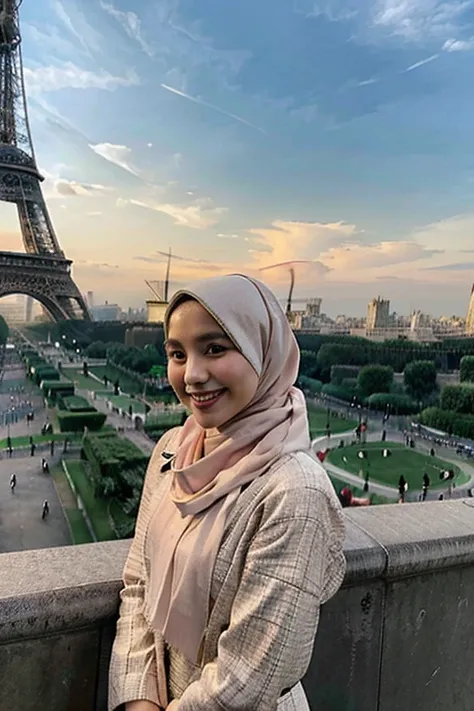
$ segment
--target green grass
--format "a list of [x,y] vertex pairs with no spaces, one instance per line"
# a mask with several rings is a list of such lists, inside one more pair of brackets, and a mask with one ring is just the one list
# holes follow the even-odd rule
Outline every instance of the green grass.
[[[63,375],[70,380],[72,380],[78,389],[92,391],[102,391],[106,389],[103,383],[90,376],[86,377],[83,375],[82,368],[78,369],[72,368],[63,368]],[[111,387],[109,392],[113,393],[113,388]]]
[[[432,488],[446,487],[446,482],[439,481],[440,470],[453,469],[455,473],[455,484],[460,486],[468,482],[470,477],[460,470],[458,466],[409,448],[400,443],[386,442],[375,442],[362,445],[355,445],[333,450],[328,456],[328,461],[332,464],[353,474],[359,475],[360,471],[369,471],[370,480],[391,486],[397,487],[399,478],[402,473],[409,485],[409,490],[421,490],[423,474],[426,472],[430,476]],[[381,451],[385,448],[391,449],[392,457],[384,458]],[[363,449],[368,453],[368,459],[360,459],[357,453]]]
[[119,408],[128,413],[129,407],[132,404],[133,413],[146,414],[146,409],[145,405],[141,402],[131,398],[126,395],[120,395],[118,396],[112,395],[107,398],[112,404],[115,407]]
[[[63,443],[66,437],[70,443],[81,441],[82,433],[52,433],[54,434],[40,435],[33,435],[33,441],[36,445],[46,443],[50,443],[52,439],[53,441]],[[30,445],[30,435],[25,436],[13,437],[11,439],[13,449],[14,448],[26,447]],[[7,438],[5,438],[0,440],[0,449],[7,448]]]
[[95,533],[99,541],[115,540],[116,536],[109,523],[107,505],[107,501],[95,497],[93,488],[87,476],[84,464],[80,461],[68,460],[66,464],[69,474],[82,500],[92,524]]
[[98,377],[103,381],[104,374],[113,384],[118,379],[122,391],[128,394],[133,395],[141,394],[144,388],[137,381],[110,365],[104,366],[95,366],[90,368],[90,372],[94,373]]
[[69,523],[74,544],[80,544],[94,542],[91,535],[82,513],[78,508],[75,502],[75,498],[71,490],[64,472],[62,466],[56,466],[51,468],[51,474],[55,483],[57,493],[61,501],[64,511]]
[[364,492],[363,488],[355,486],[351,483],[344,480],[331,473],[328,473],[330,479],[338,495],[345,486],[350,486],[354,496],[360,498],[366,498],[368,496],[372,505],[376,505],[387,504],[396,502],[398,497],[395,496],[391,499],[377,494]]
[[[313,438],[319,436],[326,434],[327,414],[327,410],[313,405],[308,405],[308,411],[311,435]],[[331,435],[335,435],[353,430],[357,427],[358,421],[350,419],[343,419],[340,417],[335,417],[331,411],[329,422]]]

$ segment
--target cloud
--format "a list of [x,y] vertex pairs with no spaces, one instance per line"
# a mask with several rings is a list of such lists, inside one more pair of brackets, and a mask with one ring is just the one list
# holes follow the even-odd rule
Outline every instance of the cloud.
[[105,141],[105,143],[93,144],[88,144],[92,151],[106,160],[122,168],[138,178],[139,176],[137,169],[130,163],[129,159],[133,149],[123,145],[112,144]]
[[363,270],[422,260],[429,258],[442,251],[428,248],[414,241],[384,241],[377,244],[366,245],[360,244],[346,244],[332,248],[320,256],[323,263],[335,270],[339,270],[353,272],[353,270]]
[[87,212],[86,215],[91,217],[96,216],[100,216],[104,213],[101,211],[89,211],[91,212]]
[[474,37],[472,37],[468,40],[457,40],[452,38],[445,41],[442,47],[443,51],[450,52],[459,52],[470,51],[474,49]]
[[439,58],[439,54],[434,54],[422,60],[416,62],[412,64],[407,68],[403,72],[406,73],[410,72],[431,62]]
[[75,260],[74,264],[82,268],[86,267],[95,269],[104,270],[115,270],[120,269],[120,266],[116,264],[112,264],[107,262],[102,262],[102,263],[89,260]]
[[188,205],[183,205],[164,203],[164,204],[149,202],[133,199],[129,199],[118,198],[117,203],[117,207],[124,207],[131,205],[166,214],[174,219],[176,225],[189,227],[195,229],[203,230],[216,225],[227,211],[226,207],[216,207],[210,198],[201,198]]
[[128,70],[125,76],[115,76],[103,69],[93,71],[81,68],[69,61],[59,65],[41,66],[34,68],[24,67],[25,80],[28,86],[28,90],[33,93],[50,92],[59,91],[65,89],[98,89],[112,91],[121,86],[125,87],[137,85],[141,82],[134,70]]
[[216,111],[221,114],[241,123],[266,135],[266,131],[265,130],[234,114],[226,111],[214,105],[192,96],[170,86],[162,83],[160,86],[167,91],[207,108]]
[[417,42],[435,38],[439,39],[451,37],[463,24],[464,15],[474,4],[472,0],[378,0],[375,4],[372,14],[372,22],[374,26],[387,30],[394,35],[410,41]]
[[82,15],[78,14],[73,18],[68,14],[63,5],[59,0],[50,0],[50,4],[55,12],[57,16],[72,37],[90,54],[90,49],[96,50],[101,46],[98,42],[98,35],[92,27],[86,23]]
[[423,268],[423,271],[474,271],[474,262],[459,262],[457,263],[452,263],[431,267],[427,267]]
[[379,82],[379,79],[375,78],[369,78],[369,79],[358,82],[357,86],[361,87],[371,85]]
[[55,198],[73,197],[77,196],[82,197],[97,197],[108,193],[113,192],[113,188],[108,187],[98,184],[90,184],[82,183],[72,180],[72,181],[61,178],[55,179],[48,179],[45,184],[44,194],[48,199]]
[[240,235],[236,234],[217,233],[216,237],[223,239],[239,239]]
[[420,227],[413,231],[412,235],[413,239],[420,243],[428,245],[433,248],[445,250],[448,244],[450,249],[455,250],[472,249],[472,236],[474,233],[474,213],[467,213],[454,216]]
[[141,22],[139,18],[134,12],[117,10],[112,4],[105,2],[101,0],[100,5],[102,9],[114,18],[122,27],[128,36],[138,44],[145,54],[151,58],[155,55],[153,49],[144,38],[142,34]]
[[340,222],[332,223],[304,222],[275,220],[269,228],[253,228],[247,231],[254,236],[251,247],[257,251],[252,252],[254,260],[259,268],[295,259],[317,260],[322,252],[329,247],[343,243],[355,238],[359,233],[355,225]]

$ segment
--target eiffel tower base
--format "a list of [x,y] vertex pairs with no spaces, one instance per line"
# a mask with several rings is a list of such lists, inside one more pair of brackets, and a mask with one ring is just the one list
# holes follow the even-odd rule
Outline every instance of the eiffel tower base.
[[22,294],[30,296],[42,304],[55,321],[77,319],[90,320],[88,309],[80,292],[73,280],[70,271],[72,262],[66,259],[28,254],[7,252],[0,252],[0,297],[15,294]]

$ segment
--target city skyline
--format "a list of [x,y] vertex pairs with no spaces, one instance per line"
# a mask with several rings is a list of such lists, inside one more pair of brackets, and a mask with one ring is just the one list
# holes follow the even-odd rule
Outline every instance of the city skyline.
[[[40,4],[25,0],[22,6],[23,55],[32,129],[40,169],[46,177],[44,189],[61,245],[74,264],[74,276],[82,292],[93,290],[100,300],[141,306],[149,294],[144,279],[163,279],[166,258],[156,253],[173,248],[172,287],[202,276],[237,271],[258,275],[260,268],[291,259],[309,261],[296,267],[296,296],[322,296],[327,313],[361,314],[375,293],[383,293],[399,312],[466,313],[474,268],[472,239],[474,167],[467,152],[471,100],[467,90],[474,54],[472,3],[425,1],[414,6],[386,0],[371,2],[329,2],[318,7],[306,0],[279,3],[278,8],[263,0],[257,12],[247,0],[231,8],[210,0],[204,14],[197,3],[117,1],[55,0]],[[0,203],[1,249],[22,251],[15,205]],[[261,274],[282,296],[287,291],[288,274],[283,268]]]

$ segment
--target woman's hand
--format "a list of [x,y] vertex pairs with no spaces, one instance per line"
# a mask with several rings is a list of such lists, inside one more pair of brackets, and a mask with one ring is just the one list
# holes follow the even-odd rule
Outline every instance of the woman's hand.
[[125,711],[163,711],[160,707],[153,703],[147,700],[139,700],[135,701],[129,702],[125,704]]

